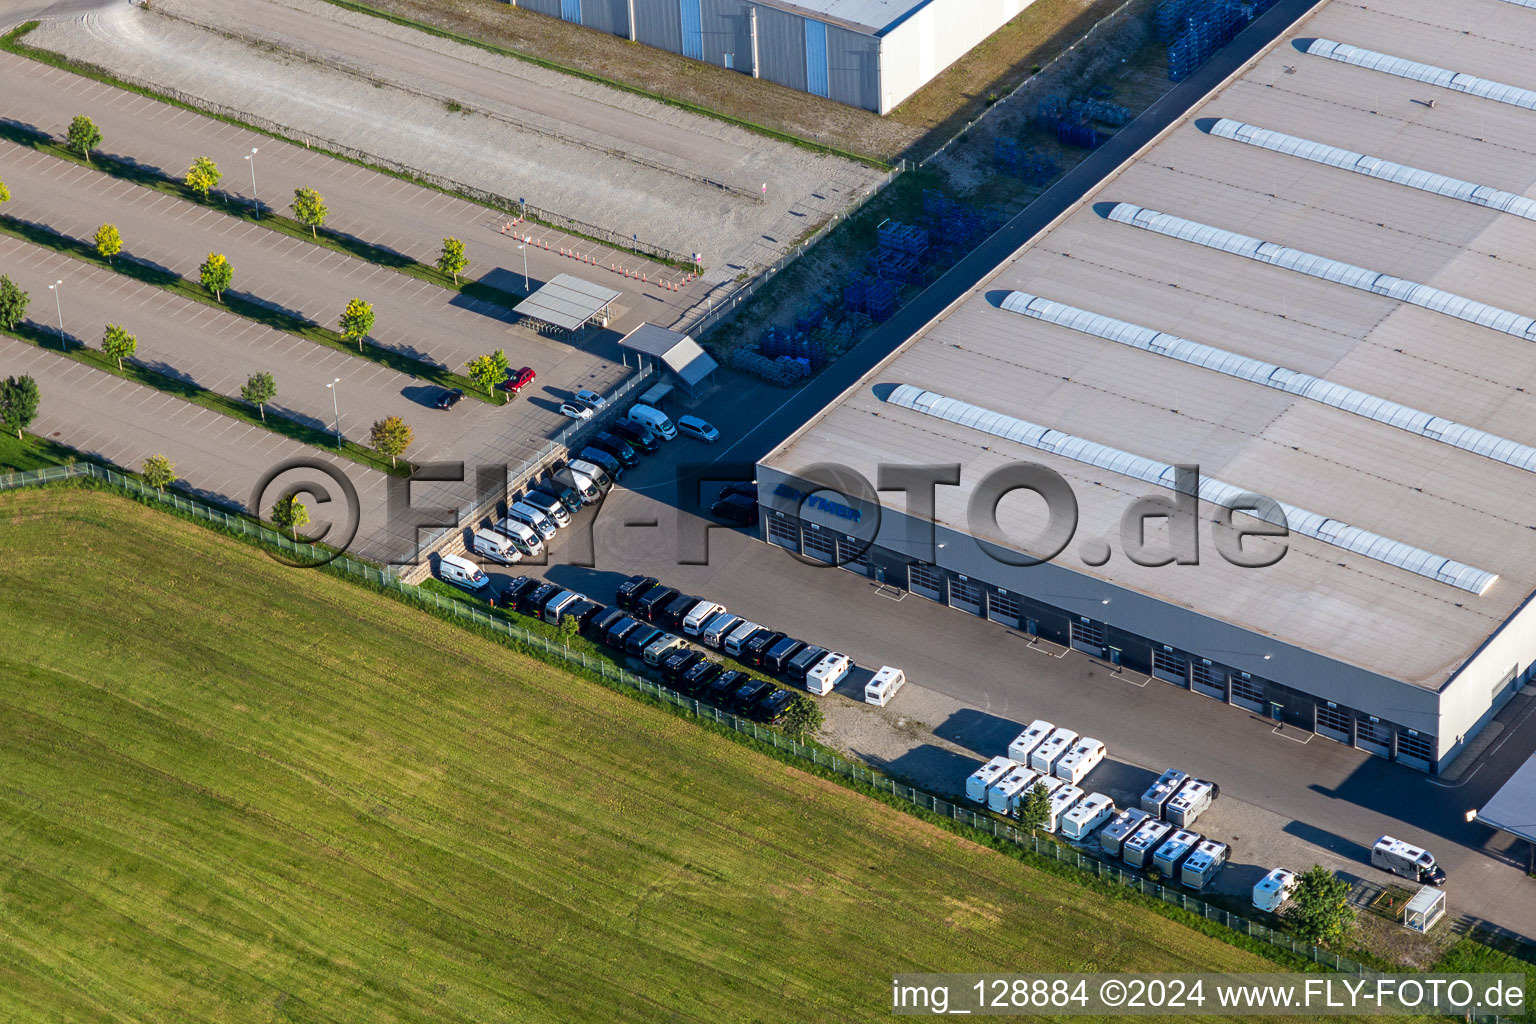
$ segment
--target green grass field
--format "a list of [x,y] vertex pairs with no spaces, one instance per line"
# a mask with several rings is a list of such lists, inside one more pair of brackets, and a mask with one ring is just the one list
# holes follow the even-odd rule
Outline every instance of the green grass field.
[[669,714],[559,671],[331,576],[279,566],[254,549],[107,493],[65,487],[0,493],[0,1020],[67,1021],[841,1021],[885,1018],[892,971],[1275,970],[1274,965],[1129,903],[1104,898],[756,753]]

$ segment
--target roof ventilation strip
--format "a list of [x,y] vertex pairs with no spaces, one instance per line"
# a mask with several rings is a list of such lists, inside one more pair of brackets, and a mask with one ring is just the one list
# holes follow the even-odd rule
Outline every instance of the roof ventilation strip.
[[1525,108],[1536,110],[1536,92],[1494,81],[1346,44],[1319,38],[1308,46],[1306,53],[1428,84]]

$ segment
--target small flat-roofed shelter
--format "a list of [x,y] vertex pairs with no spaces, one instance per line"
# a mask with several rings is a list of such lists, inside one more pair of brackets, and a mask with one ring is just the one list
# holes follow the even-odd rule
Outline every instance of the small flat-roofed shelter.
[[646,322],[627,334],[619,343],[627,364],[629,352],[634,352],[642,369],[651,363],[659,364],[668,371],[672,379],[691,395],[696,395],[712,378],[718,364],[688,335]]
[[1446,913],[1446,896],[1445,891],[1426,886],[1421,888],[1417,894],[1404,906],[1403,923],[1405,927],[1426,934]]
[[578,330],[590,323],[607,324],[609,306],[620,297],[620,292],[565,274],[560,274],[536,290],[514,308],[514,312],[526,318],[568,331]]

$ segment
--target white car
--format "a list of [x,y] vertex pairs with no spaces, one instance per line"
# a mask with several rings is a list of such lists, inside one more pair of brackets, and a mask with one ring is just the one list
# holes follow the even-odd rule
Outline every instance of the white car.
[[720,436],[719,431],[710,423],[698,417],[690,415],[682,415],[676,421],[676,426],[679,431],[706,443],[713,443],[719,440]]
[[564,415],[575,420],[589,420],[593,414],[593,408],[570,401],[561,404],[559,411]]
[[581,389],[574,393],[573,402],[585,406],[594,411],[600,411],[608,405],[607,400],[599,394],[589,389]]

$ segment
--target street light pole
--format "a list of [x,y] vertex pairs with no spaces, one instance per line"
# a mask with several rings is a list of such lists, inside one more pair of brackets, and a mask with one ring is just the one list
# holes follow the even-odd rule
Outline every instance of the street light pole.
[[253,147],[250,152],[244,159],[249,162],[250,166],[252,183],[253,205],[256,218],[259,219],[260,211],[259,200],[257,196],[257,191],[255,169],[255,157],[258,151],[257,147]]
[[49,285],[49,289],[55,292],[56,302],[56,308],[58,313],[59,325],[59,330],[61,342],[61,349],[65,348],[65,334],[62,316],[61,299],[60,299],[62,280],[57,280],[54,284]]
[[336,378],[332,383],[327,385],[327,389],[332,390],[333,396],[333,410],[335,417],[335,425],[336,443],[339,451],[341,447],[341,436],[339,426],[339,402],[337,398],[338,392],[336,385],[340,383],[341,378]]
[[527,262],[526,244],[519,244],[518,249],[522,251],[523,255],[525,288],[525,293],[531,290],[530,289]]

